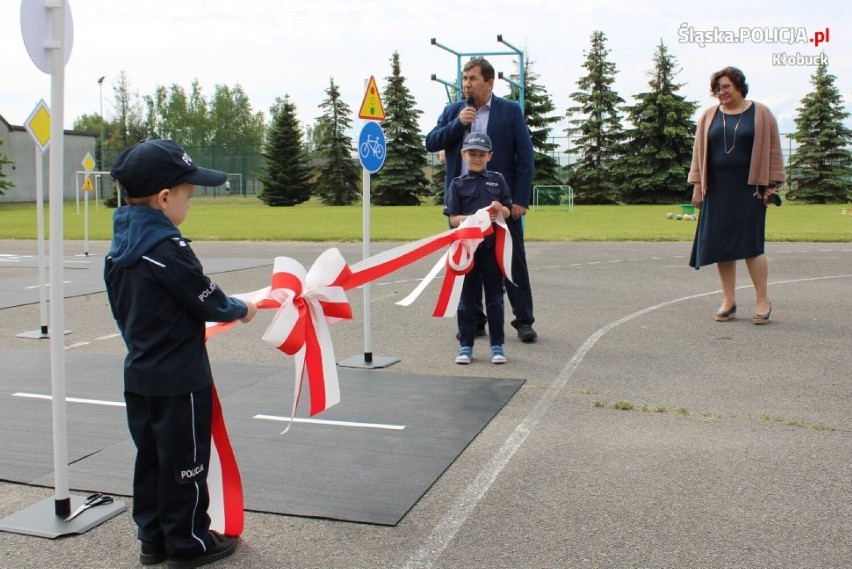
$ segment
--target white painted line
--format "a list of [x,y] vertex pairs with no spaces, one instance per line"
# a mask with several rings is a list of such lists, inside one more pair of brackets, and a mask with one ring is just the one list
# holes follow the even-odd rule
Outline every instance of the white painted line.
[[65,347],[66,350],[68,350],[79,347],[85,346],[90,344],[91,342],[86,341],[84,342],[79,342],[71,344]]
[[[27,290],[39,288],[40,285],[35,285],[31,286],[25,287],[25,290]],[[63,281],[63,284],[69,284],[73,281],[68,280],[70,281]],[[46,288],[50,286],[50,283],[45,283],[44,286]]]
[[[404,430],[406,426],[402,425],[383,424],[325,420],[304,418],[293,418],[291,422],[298,423],[302,423],[349,427],[362,428],[367,428],[391,430]],[[290,417],[286,417],[258,414],[253,417],[254,419],[287,422],[291,421]]]
[[[664,302],[635,312],[604,326],[588,337],[553,381],[533,408],[504,442],[474,480],[453,502],[431,532],[403,565],[403,569],[428,569],[434,565],[494,482],[511,459],[549,410],[553,402],[561,396],[561,391],[597,341],[612,329],[655,310],[686,301],[721,293],[717,290],[684,297]],[[768,283],[773,285],[852,277],[852,273],[829,276],[787,280]],[[752,288],[752,285],[743,285],[736,289]]]
[[[66,397],[66,402],[73,403],[80,403],[104,406],[125,407],[125,403],[121,402],[98,400],[78,398]],[[19,392],[11,395],[14,397],[49,400],[53,399],[52,395],[25,393]]]
[[94,338],[97,340],[106,340],[114,338],[120,336],[120,334],[118,333],[112,333],[114,334],[110,334]]
[[[292,422],[302,423],[349,427],[382,429],[389,430],[404,430],[406,426],[388,424],[366,423],[299,418],[294,418]],[[125,402],[120,402],[90,399],[66,397],[66,402],[87,404],[104,406],[125,407]],[[46,400],[53,400],[53,395],[18,392],[11,395],[15,397]],[[255,419],[285,422],[289,422],[290,418],[268,415],[259,414],[252,417]]]

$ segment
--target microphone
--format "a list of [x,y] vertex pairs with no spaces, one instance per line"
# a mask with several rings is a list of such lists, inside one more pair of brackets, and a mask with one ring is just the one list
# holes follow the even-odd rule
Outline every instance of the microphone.
[[[475,99],[473,95],[472,95],[467,98],[466,103],[468,107],[475,107]],[[466,128],[466,132],[469,133],[471,132],[473,123],[469,123]]]

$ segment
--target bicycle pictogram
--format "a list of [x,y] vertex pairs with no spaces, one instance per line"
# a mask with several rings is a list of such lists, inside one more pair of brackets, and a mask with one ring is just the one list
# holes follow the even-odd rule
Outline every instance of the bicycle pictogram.
[[359,158],[362,165],[367,172],[374,173],[381,169],[387,154],[387,143],[384,133],[378,123],[371,121],[364,124],[358,139]]
[[367,139],[360,147],[360,154],[363,158],[367,158],[371,154],[381,160],[384,154],[384,148],[379,138],[367,135]]

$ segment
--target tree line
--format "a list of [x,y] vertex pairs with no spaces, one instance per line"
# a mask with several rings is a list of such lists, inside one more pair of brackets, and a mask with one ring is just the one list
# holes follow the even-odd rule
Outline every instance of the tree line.
[[[575,160],[562,168],[554,157],[557,147],[550,133],[561,119],[546,88],[540,84],[531,59],[525,58],[524,109],[535,152],[535,185],[570,185],[577,204],[669,204],[685,200],[691,190],[686,182],[696,125],[692,118],[698,105],[679,94],[677,62],[661,40],[653,55],[647,90],[633,95],[635,102],[628,105],[613,88],[618,68],[608,57],[605,33],[594,31],[583,64],[584,73],[570,97],[572,104],[564,113],[568,125],[564,131],[572,145],[566,150]],[[261,171],[255,173],[262,184],[257,197],[270,206],[293,206],[315,196],[328,205],[348,205],[360,201],[360,170],[351,136],[352,114],[332,76],[315,123],[303,129],[299,123],[296,106],[287,95],[275,100],[268,125],[261,112],[255,112],[241,86],[216,85],[213,95],[207,100],[196,79],[188,93],[179,84],[156,88],[153,94],[141,98],[132,92],[125,72],[114,85],[113,117],[102,124],[100,115],[83,115],[74,121],[74,129],[98,132],[104,127],[106,153],[117,152],[142,138],[173,138],[185,146],[215,146],[219,152],[257,152],[263,157]],[[842,123],[850,115],[843,110],[843,99],[824,61],[819,62],[811,79],[813,90],[802,99],[791,138],[798,144],[788,163],[787,199],[807,203],[846,203],[852,200],[852,131]],[[402,73],[399,54],[394,52],[382,95],[386,116],[382,124],[390,151],[381,170],[371,177],[371,202],[377,205],[414,205],[430,200],[440,204],[443,197],[443,165],[427,180],[427,156],[418,122],[421,113]],[[511,86],[505,97],[519,101],[518,89]],[[515,62],[514,86],[520,76]],[[98,155],[98,164],[110,163]],[[0,193],[4,186],[0,169]]]

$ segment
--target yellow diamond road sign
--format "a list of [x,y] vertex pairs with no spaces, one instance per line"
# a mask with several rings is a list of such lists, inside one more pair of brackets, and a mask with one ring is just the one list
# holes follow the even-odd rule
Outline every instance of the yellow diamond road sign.
[[91,154],[87,152],[86,156],[82,162],[82,165],[87,173],[91,173],[95,166],[95,162]]
[[49,145],[50,137],[50,113],[44,100],[41,100],[25,122],[25,127],[42,153],[46,152]]

